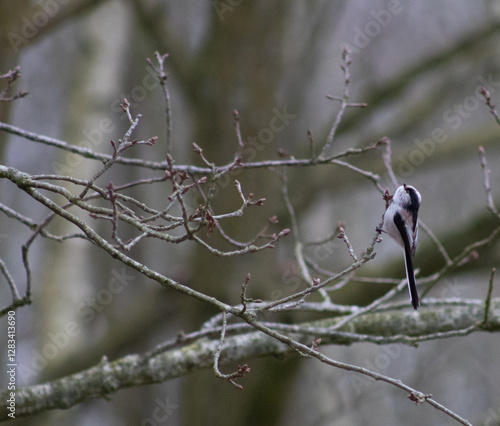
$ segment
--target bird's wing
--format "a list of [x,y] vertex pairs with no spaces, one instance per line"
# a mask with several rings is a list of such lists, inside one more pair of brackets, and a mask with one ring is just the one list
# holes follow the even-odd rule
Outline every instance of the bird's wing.
[[412,239],[409,234],[409,230],[398,211],[394,216],[394,222],[400,234],[404,244],[405,260],[406,272],[409,289],[409,293],[412,305],[414,309],[417,309],[419,305],[419,300],[416,285],[413,266],[413,260],[414,248],[412,245]]

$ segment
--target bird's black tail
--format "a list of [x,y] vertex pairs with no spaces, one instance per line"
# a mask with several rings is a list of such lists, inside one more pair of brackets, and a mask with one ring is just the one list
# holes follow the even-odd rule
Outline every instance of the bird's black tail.
[[412,254],[410,250],[405,249],[405,259],[406,273],[409,290],[409,293],[412,305],[415,310],[419,307],[419,299],[416,284],[413,266],[413,261]]

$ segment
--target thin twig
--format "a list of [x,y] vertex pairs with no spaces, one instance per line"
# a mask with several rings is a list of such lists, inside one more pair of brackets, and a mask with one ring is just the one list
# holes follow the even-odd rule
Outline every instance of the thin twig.
[[240,384],[236,383],[233,379],[239,378],[243,377],[251,371],[250,367],[246,364],[239,366],[236,372],[228,374],[224,374],[220,372],[218,364],[225,338],[226,331],[227,325],[227,312],[223,311],[222,314],[222,327],[220,337],[219,344],[216,351],[214,355],[213,365],[213,369],[216,377],[224,379],[228,381],[238,389],[242,389],[243,388]]
[[482,87],[480,90],[481,96],[482,94],[485,99],[485,104],[490,108],[489,110],[495,119],[498,125],[499,124],[500,126],[500,118],[495,105],[491,98],[490,92],[485,88],[487,87]]
[[490,235],[482,240],[477,241],[464,248],[461,253],[456,256],[452,259],[452,263],[446,265],[433,275],[430,283],[422,294],[422,298],[445,276],[449,274],[452,270],[459,266],[461,266],[468,262],[471,258],[471,255],[477,251],[480,248],[494,241],[500,234],[500,226],[492,231]]
[[490,170],[488,169],[485,151],[481,145],[478,150],[479,150],[480,161],[484,176],[484,186],[486,193],[488,203],[488,207],[491,212],[500,218],[500,212],[496,208],[493,199],[492,194],[492,190],[490,184],[489,178]]
[[[32,230],[35,230],[38,226],[36,222],[31,219],[0,203],[0,210],[4,213],[9,217],[15,219],[21,223],[25,225]],[[62,242],[68,239],[79,238],[86,239],[85,235],[80,233],[72,233],[64,235],[54,235],[50,233],[43,229],[39,234],[43,237],[60,242]]]
[[335,230],[335,231],[328,235],[324,238],[316,241],[311,241],[303,243],[305,247],[312,246],[316,246],[323,245],[335,240],[338,237],[339,233],[339,228],[344,226],[344,222],[343,221],[339,221]]
[[170,96],[167,83],[168,75],[164,69],[164,65],[165,59],[167,59],[169,55],[168,53],[161,55],[157,50],[154,54],[158,65],[156,66],[148,57],[147,60],[148,63],[157,75],[160,82],[161,87],[162,87],[166,105],[166,153],[171,155],[172,151],[172,142],[171,138],[172,128],[172,116],[170,103]]
[[309,128],[307,131],[307,135],[309,143],[309,147],[311,159],[314,161],[317,159],[315,151],[315,144],[313,135],[311,130]]
[[243,284],[242,283],[241,300],[242,308],[239,315],[242,315],[247,309],[250,303],[251,304],[257,304],[262,302],[262,300],[261,299],[257,299],[249,298],[246,296],[248,285],[251,277],[250,273],[248,273]]
[[288,190],[288,183],[286,173],[284,170],[280,175],[283,181],[282,188],[282,194],[284,201],[286,207],[292,224],[291,228],[294,236],[295,242],[295,247],[294,251],[296,260],[302,277],[307,284],[312,286],[313,279],[306,264],[304,257],[303,248],[303,244],[300,235],[296,216],[295,211],[289,197]]
[[339,234],[337,238],[342,239],[346,245],[350,256],[353,258],[354,262],[358,262],[359,260],[355,254],[354,249],[347,236],[343,227],[339,227],[338,230],[338,234]]
[[343,278],[362,266],[375,257],[374,249],[376,244],[380,241],[380,235],[382,231],[383,219],[382,215],[382,222],[377,226],[372,240],[366,249],[364,255],[358,262],[354,262],[348,267],[342,271],[329,277],[322,282],[318,283],[314,283],[314,285],[303,290],[275,301],[263,304],[263,306],[258,310],[265,311],[267,310],[272,311],[281,305],[283,305],[291,301],[308,297],[311,294],[323,288],[336,280]]
[[238,149],[236,150],[235,157],[235,161],[241,161],[242,157],[242,151],[244,147],[244,144],[241,133],[240,124],[239,114],[237,110],[233,110],[233,119],[238,145]]
[[252,244],[239,250],[227,251],[223,251],[213,247],[208,244],[195,234],[192,235],[191,238],[202,246],[206,248],[209,252],[217,256],[224,257],[238,256],[249,253],[253,253],[264,250],[269,248],[273,248],[276,246],[274,244],[289,233],[290,229],[284,229],[279,233],[273,235],[272,239],[268,243],[258,246]]
[[351,321],[355,318],[359,316],[369,312],[373,310],[385,302],[391,299],[405,288],[407,284],[406,285],[406,279],[400,282],[397,286],[387,292],[387,293],[370,304],[347,316],[340,321],[332,327],[332,330],[336,330],[340,328],[344,325]]
[[78,197],[82,198],[85,196],[96,180],[112,167],[123,151],[135,145],[141,144],[154,145],[157,139],[156,136],[150,139],[146,142],[142,141],[140,142],[136,140],[130,142],[130,138],[137,125],[142,117],[139,113],[135,119],[132,118],[130,111],[130,104],[125,98],[121,105],[122,109],[126,114],[129,119],[130,126],[124,136],[123,140],[119,140],[117,143],[110,141],[114,151],[111,159],[105,161],[101,169],[97,171],[87,184]]
[[[215,225],[221,236],[223,238],[228,242],[236,247],[242,248],[247,247],[255,243],[261,239],[273,239],[275,234],[266,234],[270,227],[278,222],[275,216],[269,218],[267,224],[263,227],[261,231],[256,234],[253,238],[246,242],[237,241],[226,233],[222,227],[219,221],[221,218],[221,216],[226,217],[240,217],[240,215],[229,214],[229,215],[218,215],[213,218],[217,220]],[[238,213],[238,211],[233,213]]]
[[347,168],[366,177],[371,180],[380,192],[383,192],[384,190],[380,184],[380,177],[379,175],[359,168],[347,162],[339,160],[332,160],[331,162],[339,166]]
[[483,328],[487,326],[490,308],[492,292],[493,291],[494,279],[496,271],[496,268],[492,268],[490,276],[488,290],[487,295],[485,301],[484,312],[484,316],[482,324]]
[[419,222],[419,226],[429,237],[436,246],[448,265],[452,265],[452,261],[448,253],[440,241],[437,237],[432,231],[424,222],[420,221]]
[[21,91],[11,96],[10,95],[11,90],[15,82],[21,75],[21,68],[18,66],[13,69],[8,71],[6,74],[0,75],[0,79],[6,79],[7,83],[6,87],[0,92],[0,102],[9,102],[21,98],[25,97],[29,93],[25,91]]
[[344,73],[344,92],[342,98],[338,98],[331,96],[328,97],[333,100],[337,100],[341,102],[340,110],[338,112],[329,132],[327,139],[320,154],[319,158],[325,158],[327,155],[332,145],[337,129],[348,106],[349,94],[349,84],[350,78],[349,67],[352,62],[350,51],[346,46],[343,51],[343,64],[340,66]]
[[0,269],[3,275],[6,279],[12,294],[13,298],[13,303],[21,299],[21,298],[18,292],[17,287],[12,276],[11,275],[3,260],[1,258],[0,261]]
[[387,170],[392,183],[395,189],[399,186],[397,179],[393,170],[392,164],[391,143],[390,138],[384,137],[376,144],[385,146],[385,149],[383,149],[382,154],[383,163]]

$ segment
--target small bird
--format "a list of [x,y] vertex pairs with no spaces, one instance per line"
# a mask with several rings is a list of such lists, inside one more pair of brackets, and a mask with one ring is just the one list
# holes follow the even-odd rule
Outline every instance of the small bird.
[[418,213],[421,201],[421,194],[412,186],[404,184],[398,187],[389,206],[385,212],[384,219],[383,231],[390,235],[398,244],[404,248],[406,272],[411,302],[414,309],[418,309],[419,301],[414,274],[413,259],[416,250],[418,235]]

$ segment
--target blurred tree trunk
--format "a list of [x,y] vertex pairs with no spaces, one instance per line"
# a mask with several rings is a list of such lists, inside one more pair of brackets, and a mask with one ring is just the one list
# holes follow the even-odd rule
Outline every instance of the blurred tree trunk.
[[[192,107],[195,141],[202,147],[206,158],[218,164],[225,164],[233,159],[237,144],[233,121],[233,110],[239,110],[243,141],[249,142],[248,137],[258,138],[260,129],[268,127],[275,108],[284,108],[276,94],[281,81],[284,77],[282,36],[289,6],[285,0],[271,3],[245,2],[222,16],[213,9],[210,30],[202,54],[198,59],[192,83],[197,96],[193,98]],[[184,424],[253,425],[257,423],[271,425],[279,419],[280,403],[270,407],[265,392],[274,392],[272,401],[283,400],[287,395],[286,386],[293,379],[298,363],[279,363],[268,360],[252,371],[250,376],[242,381],[244,388],[242,393],[228,383],[208,379],[207,375],[196,374],[187,379],[183,401]],[[215,257],[202,248],[197,246],[189,263],[194,266],[189,278],[194,288],[231,303],[238,303],[241,286],[247,273],[251,271],[251,296],[269,295],[271,282],[269,274],[270,266],[277,264],[276,251],[271,251],[240,262],[229,262],[224,258]],[[239,208],[242,200],[232,188],[234,179],[241,181],[244,195],[254,191],[256,198],[266,197],[266,207],[248,209],[246,213],[255,218],[253,231],[238,229],[239,223],[236,219],[231,227],[224,230],[244,241],[267,223],[266,212],[279,210],[279,180],[269,173],[252,174],[242,173],[231,177],[228,188],[217,195],[215,205],[226,211]],[[187,318],[191,321],[190,325],[195,328],[213,312],[186,299]],[[254,149],[258,157],[276,158],[278,134],[269,144],[260,143],[261,151]],[[263,187],[268,191],[262,194]]]

